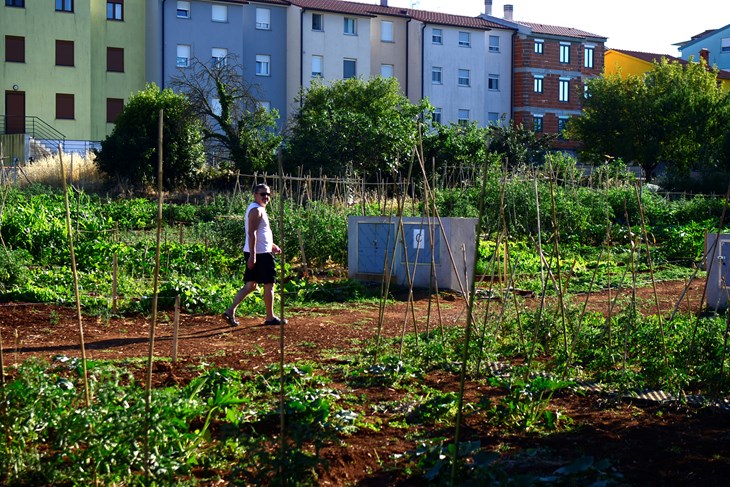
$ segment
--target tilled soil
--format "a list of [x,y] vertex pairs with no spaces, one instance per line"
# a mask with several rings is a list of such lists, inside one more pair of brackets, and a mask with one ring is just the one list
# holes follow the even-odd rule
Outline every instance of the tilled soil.
[[[510,432],[493,426],[483,414],[467,415],[461,432],[463,441],[477,440],[504,457],[500,468],[512,474],[547,475],[584,455],[611,462],[612,480],[620,485],[721,486],[730,482],[730,416],[724,412],[610,397],[603,394],[565,394],[553,398],[552,404],[573,422],[569,429],[548,435]],[[177,362],[157,361],[152,372],[155,386],[185,384],[195,373],[194,365],[201,363],[255,371],[280,360],[280,345],[283,337],[285,361],[292,362],[303,359],[324,363],[338,360],[337,356],[357,349],[376,335],[380,314],[378,304],[350,304],[340,307],[287,309],[288,324],[282,328],[263,325],[261,318],[239,317],[242,326],[230,328],[221,316],[181,315],[176,343],[171,311],[160,313],[153,348],[155,357],[171,357],[177,343]],[[409,431],[387,425],[387,415],[374,411],[372,406],[401,398],[402,392],[390,388],[370,387],[347,391],[367,398],[360,413],[383,416],[380,431],[362,430],[326,447],[322,453],[329,467],[320,473],[320,485],[424,485],[424,480],[404,478],[395,456],[416,448]],[[80,330],[75,308],[23,303],[0,304],[0,325],[4,364],[7,369],[33,356],[51,360],[57,356],[81,357]],[[116,359],[149,355],[151,318],[139,316],[105,319],[83,315],[82,322],[87,359]],[[657,300],[662,314],[671,313],[681,297],[680,311],[699,310],[704,282],[693,283],[687,290],[684,282],[658,283],[656,296],[652,287],[636,291],[644,312],[655,312]],[[459,296],[443,295],[438,310],[432,299],[428,324],[429,297],[417,297],[413,306],[420,331],[443,326],[463,326],[466,321],[465,304]],[[387,305],[381,321],[384,336],[397,336],[414,328],[409,304],[402,301]],[[615,292],[602,291],[588,297],[587,308],[605,313],[616,312],[610,303],[622,306],[623,298],[615,299]],[[476,401],[483,397],[496,402],[504,391],[477,383],[466,383],[466,400]],[[458,391],[459,375],[440,372],[425,377],[431,387],[444,391]],[[432,436],[453,437],[453,426],[433,426]],[[525,306],[537,306],[536,298],[527,298]],[[350,387],[334,378],[333,387]]]

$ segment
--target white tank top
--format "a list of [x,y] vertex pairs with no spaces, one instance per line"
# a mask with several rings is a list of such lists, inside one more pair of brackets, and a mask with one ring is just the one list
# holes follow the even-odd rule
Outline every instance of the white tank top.
[[263,216],[256,231],[256,247],[255,251],[257,254],[262,253],[272,253],[273,235],[269,222],[268,215],[264,207],[253,201],[247,208],[245,215],[245,237],[244,252],[250,252],[249,248],[249,214],[252,209],[257,208],[261,209]]

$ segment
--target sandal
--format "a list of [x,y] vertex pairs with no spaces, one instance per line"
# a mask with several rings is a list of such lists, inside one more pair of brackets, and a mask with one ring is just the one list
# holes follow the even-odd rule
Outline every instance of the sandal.
[[270,326],[280,325],[284,324],[284,325],[288,324],[286,319],[281,319],[277,317],[276,317],[271,320],[264,321],[264,325],[272,325]]
[[222,316],[227,321],[230,326],[239,326],[240,322],[235,319],[235,317],[230,315],[226,312],[224,312]]

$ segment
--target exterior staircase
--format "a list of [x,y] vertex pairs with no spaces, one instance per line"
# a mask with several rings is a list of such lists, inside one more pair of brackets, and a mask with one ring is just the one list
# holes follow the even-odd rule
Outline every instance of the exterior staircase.
[[[58,152],[58,146],[65,144],[66,139],[65,135],[38,117],[32,116],[24,117],[23,131],[26,141],[24,153],[21,160],[35,160],[44,157],[53,155]],[[0,115],[0,134],[9,136],[8,129],[10,125],[17,127],[21,124],[16,123],[12,124],[8,123],[7,117]]]

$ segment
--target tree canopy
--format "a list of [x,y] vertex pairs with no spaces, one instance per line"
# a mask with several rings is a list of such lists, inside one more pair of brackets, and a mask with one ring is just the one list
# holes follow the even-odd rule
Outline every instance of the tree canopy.
[[716,79],[717,72],[707,68],[706,64],[669,62],[663,58],[653,69],[642,76],[616,74],[589,80],[583,114],[569,121],[567,132],[570,137],[583,141],[582,156],[589,162],[597,163],[612,158],[620,158],[627,162],[635,162],[641,166],[647,180],[652,179],[659,164],[664,163],[669,173],[686,173],[690,168],[716,166],[720,161],[728,126],[722,114],[727,112],[728,97],[722,94]]
[[145,89],[132,96],[117,119],[113,131],[101,144],[101,149],[97,154],[96,163],[100,170],[120,180],[136,185],[151,184],[157,180],[158,156],[159,111],[163,109],[163,184],[166,189],[173,189],[191,184],[204,161],[201,126],[191,111],[189,103],[184,95],[176,94],[170,89],[161,90],[156,84],[147,84]]
[[388,173],[399,168],[413,152],[418,142],[418,126],[420,117],[432,110],[426,100],[414,105],[401,93],[398,81],[394,78],[377,77],[369,80],[351,78],[335,81],[329,85],[317,81],[299,95],[300,109],[294,116],[288,129],[288,139],[285,150],[288,168],[300,166],[310,170],[322,169],[326,174],[342,174],[350,164],[357,173],[364,174],[380,170]]
[[241,172],[249,173],[255,170],[262,170],[274,165],[276,150],[282,142],[282,137],[277,130],[278,110],[265,110],[261,104],[257,86],[247,81],[243,74],[243,67],[236,63],[236,56],[230,55],[224,59],[206,63],[193,57],[189,68],[181,69],[178,75],[172,78],[170,85],[177,91],[183,93],[188,97],[193,111],[203,124],[203,135],[210,152],[217,153],[233,162]]

